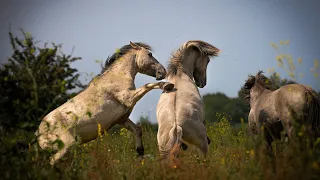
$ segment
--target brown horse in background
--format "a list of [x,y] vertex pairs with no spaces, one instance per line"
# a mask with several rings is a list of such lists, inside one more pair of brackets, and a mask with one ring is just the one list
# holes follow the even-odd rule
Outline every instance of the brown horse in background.
[[272,90],[272,85],[270,80],[264,76],[262,71],[259,71],[255,76],[249,75],[249,77],[246,81],[241,91],[247,96],[244,97],[250,101],[250,110],[248,120],[249,131],[253,134],[258,134],[262,125],[264,128],[264,134],[268,148],[271,148],[271,143],[275,140],[281,138],[281,132],[285,130],[290,142],[294,139],[297,132],[301,130],[300,127],[305,127],[307,136],[313,141],[320,136],[320,97],[312,88],[299,84],[292,84],[286,85],[276,90]]

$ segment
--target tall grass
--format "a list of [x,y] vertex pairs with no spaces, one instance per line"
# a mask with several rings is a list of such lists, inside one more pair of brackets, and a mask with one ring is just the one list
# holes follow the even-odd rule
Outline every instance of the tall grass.
[[[156,133],[148,126],[143,126],[143,140],[146,156],[143,161],[137,160],[134,144],[134,137],[132,133],[124,129],[111,134],[106,132],[96,140],[89,143],[72,147],[63,159],[57,163],[55,167],[51,167],[48,163],[48,157],[49,153],[39,149],[37,145],[31,146],[27,152],[15,152],[12,150],[1,156],[0,179],[105,179],[109,180],[118,179],[226,179],[246,180],[251,179],[270,179],[274,180],[281,179],[320,179],[320,163],[319,149],[307,149],[281,142],[276,142],[273,144],[274,150],[274,157],[266,155],[263,141],[261,136],[253,140],[247,133],[246,124],[242,123],[239,127],[235,128],[231,126],[226,115],[222,114],[218,114],[219,121],[213,124],[207,126],[207,131],[208,135],[211,140],[208,156],[206,161],[200,158],[200,153],[196,148],[189,146],[188,150],[182,151],[179,157],[181,162],[177,168],[170,168],[160,162],[157,146]],[[24,138],[28,136],[22,134],[18,134],[14,137],[9,137],[5,134],[1,134],[3,143],[1,149],[8,148],[16,142],[17,137]]]

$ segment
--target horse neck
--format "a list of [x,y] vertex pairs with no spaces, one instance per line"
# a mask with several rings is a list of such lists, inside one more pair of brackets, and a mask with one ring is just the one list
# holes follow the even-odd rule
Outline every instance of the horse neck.
[[136,64],[134,55],[130,53],[129,53],[118,59],[112,64],[112,66],[102,75],[107,79],[113,76],[121,77],[122,79],[122,81],[129,81],[133,83],[134,83],[135,77],[138,72],[138,67]]
[[267,89],[265,88],[259,84],[257,84],[253,87],[251,88],[253,89],[251,93],[250,91],[250,104],[253,105],[258,97],[259,96]]
[[183,83],[185,85],[189,83],[191,83],[189,84],[196,87],[195,83],[193,79],[193,74],[192,76],[184,71],[180,69],[176,74],[177,75],[172,75],[167,77],[167,80],[170,82],[175,84],[175,86],[179,86],[179,84]]
[[197,57],[195,53],[191,53],[189,54],[184,56],[184,57],[181,63],[182,68],[179,68],[182,70],[179,72],[178,73],[187,75],[190,79],[193,79],[194,65]]

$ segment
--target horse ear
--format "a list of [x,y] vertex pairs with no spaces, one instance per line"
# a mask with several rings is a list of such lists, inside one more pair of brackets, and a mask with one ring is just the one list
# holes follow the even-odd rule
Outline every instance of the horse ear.
[[141,48],[141,47],[133,42],[130,41],[130,43],[131,47],[137,50],[140,50]]

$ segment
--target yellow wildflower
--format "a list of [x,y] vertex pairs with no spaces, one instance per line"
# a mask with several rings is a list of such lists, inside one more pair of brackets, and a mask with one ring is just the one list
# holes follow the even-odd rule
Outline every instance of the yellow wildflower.
[[282,55],[278,55],[277,57],[276,55],[276,60],[281,61],[282,57]]
[[285,40],[284,43],[285,45],[289,45],[290,41],[289,40]]
[[253,151],[255,150],[250,150],[250,154],[253,158],[255,152]]
[[242,118],[240,120],[242,125],[243,123],[244,125],[244,119]]
[[101,139],[102,138],[101,131],[101,125],[102,124],[98,123],[98,135]]
[[294,78],[294,73],[290,72],[289,75],[291,78]]
[[275,49],[278,49],[278,46],[276,44],[272,43],[271,42],[271,46]]
[[127,132],[127,129],[123,128],[121,128],[120,132],[120,136],[125,136]]
[[225,165],[225,159],[223,158],[221,158],[221,165]]
[[318,60],[316,58],[314,61],[314,67],[317,69],[319,66]]

